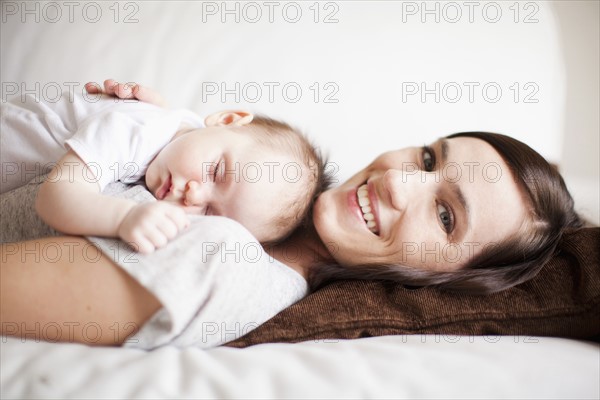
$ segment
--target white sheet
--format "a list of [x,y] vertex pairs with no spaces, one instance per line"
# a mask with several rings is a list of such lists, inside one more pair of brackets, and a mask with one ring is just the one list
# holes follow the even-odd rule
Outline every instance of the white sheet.
[[[342,1],[318,3],[318,14],[312,2],[275,2],[271,23],[265,2],[231,2],[171,1],[119,2],[118,15],[112,2],[87,2],[98,4],[84,8],[85,2],[74,9],[71,24],[67,6],[61,2],[61,18],[53,18],[52,7],[39,6],[39,12],[27,13],[18,1],[15,8],[5,12],[1,38],[3,96],[11,96],[12,84],[53,97],[55,88],[82,90],[81,83],[109,78],[141,82],[160,91],[174,107],[188,107],[203,115],[224,108],[241,107],[284,119],[308,132],[331,156],[341,182],[383,151],[428,142],[448,134],[465,130],[483,130],[505,132],[527,142],[555,163],[560,157],[564,111],[565,82],[558,34],[552,11],[546,2],[535,2],[535,7],[520,7],[517,24],[509,2],[478,2],[470,22],[469,7],[458,1],[462,19],[452,23],[454,9],[436,1],[438,13],[428,14],[420,2],[394,1]],[[262,18],[252,23],[255,13],[249,3],[259,5]],[[525,23],[523,19],[530,14],[537,22]],[[294,13],[297,8],[301,14],[296,23]],[[493,15],[500,6],[500,19]]]
[[13,338],[1,338],[1,362],[0,381],[2,398],[332,398],[408,398],[473,399],[488,398],[597,399],[599,395],[600,351],[598,344],[563,339],[532,337],[487,337],[417,336],[392,336],[345,341],[313,342],[260,345],[244,349],[218,348],[207,351],[191,348],[180,350],[169,346],[148,352],[130,349],[96,348],[73,344],[57,344],[29,341],[25,343]]

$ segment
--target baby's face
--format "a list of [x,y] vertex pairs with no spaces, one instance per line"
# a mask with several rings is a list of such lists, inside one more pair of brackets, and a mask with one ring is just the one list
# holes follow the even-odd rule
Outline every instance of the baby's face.
[[288,207],[296,200],[301,198],[306,187],[306,172],[302,170],[300,164],[290,156],[257,143],[254,135],[244,131],[246,127],[234,129],[226,126],[217,126],[193,130],[175,138],[161,150],[148,167],[145,178],[147,186],[157,199],[175,202],[188,208],[187,212],[205,215],[216,215],[228,217],[241,223],[260,241],[268,241],[278,238],[280,230],[274,223],[274,219],[283,212],[283,207]]

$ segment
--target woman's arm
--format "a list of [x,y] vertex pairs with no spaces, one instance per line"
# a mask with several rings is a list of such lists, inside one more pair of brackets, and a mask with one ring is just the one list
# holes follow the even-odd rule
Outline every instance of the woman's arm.
[[118,345],[123,343],[127,337],[135,333],[162,306],[156,298],[85,239],[73,237],[55,237],[25,242],[0,245],[0,321],[2,334],[37,340],[56,341],[103,345]]

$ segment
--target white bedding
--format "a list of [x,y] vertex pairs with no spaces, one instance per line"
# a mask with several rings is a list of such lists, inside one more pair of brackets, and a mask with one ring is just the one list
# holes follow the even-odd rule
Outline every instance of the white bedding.
[[[421,7],[422,2],[276,2],[274,21],[269,23],[265,2],[255,2],[262,11],[262,19],[253,24],[250,3],[228,2],[230,9],[247,10],[237,23],[231,14],[222,23],[220,14],[209,14],[223,2],[77,2],[71,23],[66,2],[27,2],[31,13],[23,15],[22,2],[3,1],[0,46],[2,101],[10,97],[15,87],[49,97],[72,86],[81,92],[83,82],[110,79],[139,82],[157,89],[175,107],[188,107],[202,114],[225,108],[246,108],[284,119],[301,128],[329,153],[338,182],[344,180],[382,151],[424,143],[453,132],[474,129],[505,132],[527,142],[552,161],[560,161],[561,146],[570,144],[563,133],[566,85],[557,25],[549,2],[519,2],[519,23],[514,23],[514,2],[479,2],[471,24],[465,2],[454,2],[464,13],[458,24],[447,21],[454,16],[448,2],[437,3],[442,17],[440,22],[421,22],[421,14],[410,14],[410,6]],[[447,338],[437,343],[434,336],[372,338],[332,343],[270,344],[243,349],[218,348],[207,351],[166,347],[147,353],[130,349],[92,348],[80,345],[26,342],[11,338],[2,338],[0,360],[0,398],[72,398],[227,397],[439,398],[600,398],[600,351],[597,344],[563,339],[504,337],[495,343],[489,338]],[[496,24],[485,20],[480,12],[490,3],[501,6],[502,17]],[[438,82],[440,101],[435,102],[435,95],[407,95],[407,88],[435,88]],[[501,88],[503,96],[495,103],[483,97],[481,87]],[[302,18],[293,24],[280,13],[287,6],[290,19],[296,6],[301,8]],[[472,103],[468,95],[469,81],[478,84]],[[456,84],[463,90],[460,101],[451,102]],[[592,208],[598,208],[598,197],[585,196]],[[523,19],[534,11],[535,23],[524,23]],[[296,102],[291,101],[298,86],[303,92]],[[96,23],[94,9],[100,7],[101,16]],[[323,23],[327,15],[338,22]],[[263,93],[255,103],[257,86]],[[538,102],[524,102],[526,94]],[[271,99],[268,87],[276,88]]]
[[[537,23],[514,23],[509,3],[502,4],[499,22],[487,22],[493,15],[495,4],[482,15],[485,3],[480,4],[471,24],[467,8],[461,5],[463,17],[457,24],[432,15],[422,24],[420,2],[388,1],[345,1],[320,3],[317,22],[312,2],[276,2],[271,24],[264,2],[249,2],[260,5],[262,18],[253,24],[250,7],[244,13],[244,2],[230,2],[229,10],[239,9],[238,21],[220,2],[182,1],[120,2],[118,16],[112,2],[95,2],[84,11],[83,5],[73,9],[73,23],[69,22],[68,8],[63,4],[61,18],[52,23],[52,8],[39,7],[38,24],[17,2],[18,9],[5,14],[1,35],[3,96],[12,97],[13,84],[53,97],[56,88],[82,91],[82,83],[110,78],[140,82],[157,89],[173,106],[190,108],[202,115],[224,108],[241,107],[279,117],[302,128],[324,148],[339,167],[338,178],[342,181],[385,150],[421,144],[461,130],[484,130],[506,132],[529,143],[552,161],[560,161],[565,85],[557,27],[549,5],[538,1],[536,9],[520,8],[520,17],[534,13]],[[294,24],[292,13],[298,6],[302,15]],[[411,3],[419,7],[417,14],[408,9]],[[425,90],[434,91],[421,101]]]
[[57,344],[29,341],[23,344],[19,339],[2,337],[0,382],[2,398],[306,398],[402,398],[478,399],[482,398],[597,399],[600,394],[598,382],[600,349],[597,344],[563,339],[534,337],[491,337],[417,336],[389,336],[348,341],[313,342],[259,345],[244,349],[217,348],[206,351],[190,348],[181,350],[171,347],[161,348],[147,353],[139,350],[114,348],[95,348],[74,344]]

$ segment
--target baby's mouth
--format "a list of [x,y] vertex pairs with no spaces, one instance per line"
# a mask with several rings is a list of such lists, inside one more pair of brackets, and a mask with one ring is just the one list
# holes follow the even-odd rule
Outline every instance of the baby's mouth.
[[157,199],[159,200],[163,200],[171,189],[172,183],[171,175],[169,173],[169,175],[167,179],[159,189],[156,194]]
[[359,205],[361,209],[362,215],[368,229],[372,232],[377,235],[379,234],[379,227],[378,227],[369,196],[368,185],[365,183],[358,188],[357,193],[357,197]]

